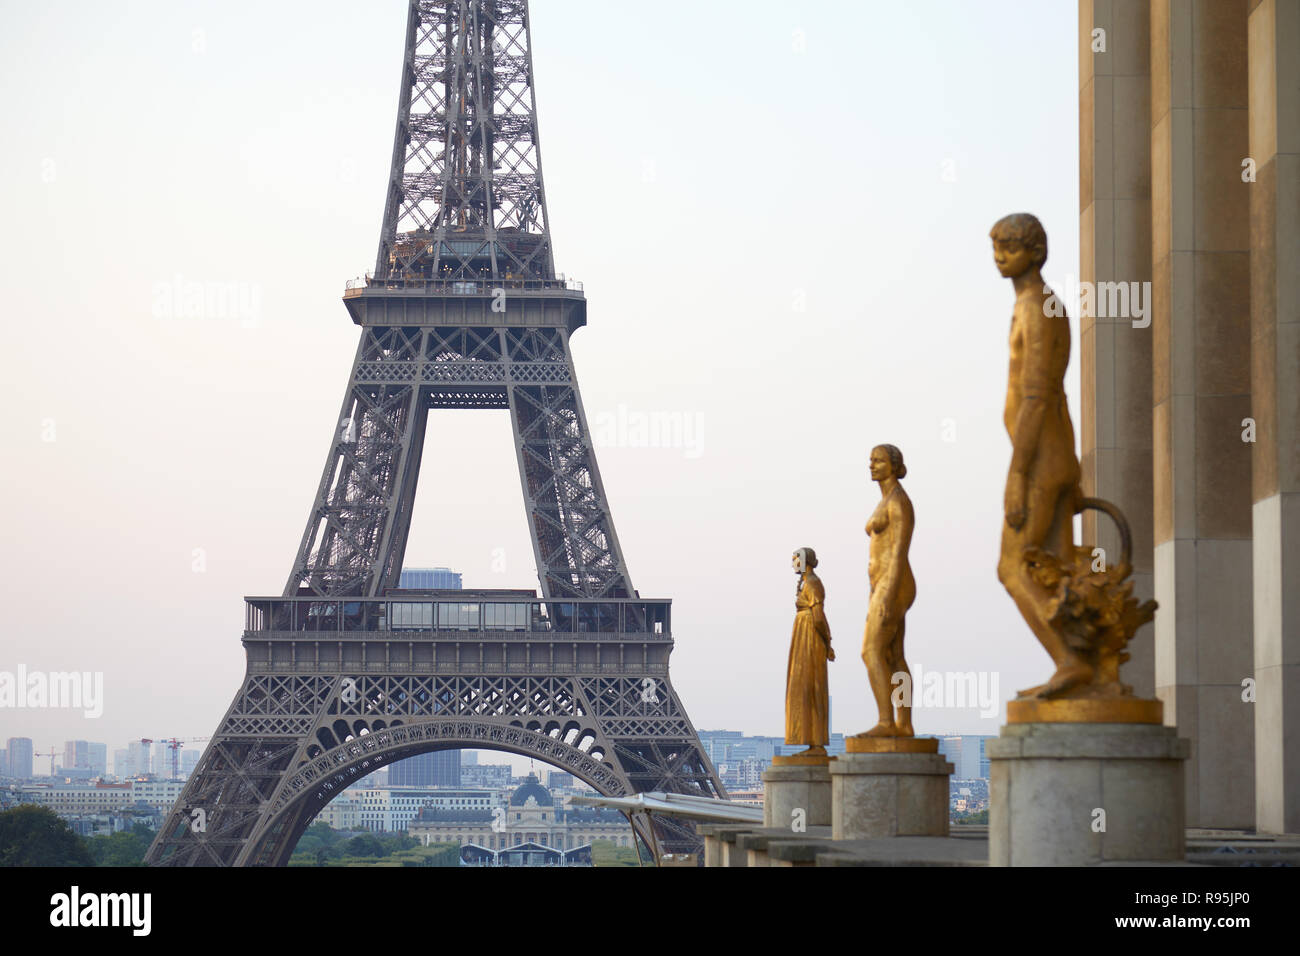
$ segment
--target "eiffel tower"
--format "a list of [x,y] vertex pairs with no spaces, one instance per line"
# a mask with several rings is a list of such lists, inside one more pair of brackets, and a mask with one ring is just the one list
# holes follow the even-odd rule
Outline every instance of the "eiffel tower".
[[[246,678],[145,859],[151,865],[284,865],[313,816],[343,789],[389,763],[429,751],[466,748],[497,749],[544,760],[611,797],[656,790],[725,797],[725,793],[669,680],[670,601],[643,599],[632,586],[604,493],[569,349],[569,336],[587,322],[582,287],[555,272],[542,175],[527,0],[410,0],[391,172],[374,274],[349,284],[343,302],[362,334],[309,520],[282,597],[246,597]],[[541,591],[402,591],[399,585],[430,409],[509,409]],[[639,837],[666,853],[698,848],[692,826],[669,817],[634,818]]]

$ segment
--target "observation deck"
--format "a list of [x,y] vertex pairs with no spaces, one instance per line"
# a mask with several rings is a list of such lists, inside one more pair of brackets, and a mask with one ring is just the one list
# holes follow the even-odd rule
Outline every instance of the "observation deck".
[[586,302],[582,282],[562,276],[552,279],[497,278],[484,277],[432,278],[417,276],[397,278],[376,278],[367,276],[346,282],[343,301],[354,323],[363,326],[475,325],[522,326],[554,325],[567,327],[570,332],[586,324]]
[[636,675],[666,675],[673,642],[670,631],[671,599],[547,600],[517,592],[393,591],[379,598],[246,597],[246,618],[243,639],[251,672],[513,673],[602,673]]

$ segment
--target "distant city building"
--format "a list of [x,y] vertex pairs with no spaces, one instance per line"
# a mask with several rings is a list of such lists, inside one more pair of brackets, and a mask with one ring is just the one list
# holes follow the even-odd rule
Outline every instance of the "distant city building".
[[721,764],[734,764],[743,759],[755,759],[770,761],[779,752],[777,748],[784,745],[784,737],[747,736],[741,731],[715,730],[703,730],[698,735],[703,749],[716,769]]
[[329,817],[324,810],[317,818],[326,822],[337,818],[340,824],[329,823],[337,829],[359,829],[385,833],[402,833],[423,807],[490,811],[492,807],[503,805],[509,790],[487,790],[458,788],[398,787],[348,789],[328,805],[327,809],[347,798],[352,805],[342,804]]
[[128,750],[124,748],[114,750],[112,770],[114,776],[121,778],[129,775],[128,767],[129,763]]
[[399,581],[399,587],[403,589],[434,590],[449,590],[462,588],[462,575],[447,568],[410,568],[401,570]]
[[734,803],[762,808],[764,803],[764,790],[761,786],[756,788],[728,788],[728,799]]
[[99,777],[106,776],[108,771],[107,766],[107,745],[103,743],[91,742],[87,746],[88,764],[94,776]]
[[993,737],[985,735],[951,735],[938,738],[940,753],[955,767],[951,778],[958,780],[988,779],[989,774],[989,762],[985,752],[985,743]]
[[512,784],[512,767],[507,764],[485,764],[461,765],[461,786],[469,788],[492,789],[509,789]]
[[530,774],[520,786],[510,793],[505,806],[430,806],[423,808],[407,828],[407,832],[427,845],[447,842],[496,850],[535,844],[546,849],[563,851],[590,844],[596,840],[606,840],[623,847],[635,846],[635,838],[630,824],[621,812],[600,808],[571,808],[557,805],[552,792],[542,785],[535,774]]
[[139,802],[165,813],[169,813],[180,797],[184,782],[167,780],[155,777],[148,777],[131,781],[132,803]]
[[127,751],[127,759],[125,774],[119,773],[118,776],[133,776],[152,772],[149,745],[140,740],[128,742]]
[[181,771],[187,777],[194,771],[201,756],[201,750],[197,749],[182,750],[181,759]]
[[[704,750],[729,793],[732,789],[744,791],[762,787],[762,773],[770,767],[775,756],[794,754],[804,749],[803,745],[787,745],[783,736],[749,736],[740,731],[718,730],[699,731],[699,737]],[[842,733],[832,733],[826,748],[829,755],[845,754],[845,739]]]
[[389,765],[388,787],[459,787],[462,783],[461,764],[459,751],[450,750],[421,754]]
[[141,803],[135,803],[118,810],[79,814],[65,814],[61,816],[78,835],[88,837],[111,834],[131,829],[137,822],[155,830],[159,829],[163,823],[165,813]]
[[549,771],[547,775],[547,787],[552,790],[556,790],[573,789],[575,785],[575,778],[571,773],[560,771]]
[[90,783],[96,776],[95,772],[88,767],[81,767],[65,768],[61,766],[57,767],[53,779],[67,783]]
[[78,769],[89,769],[88,741],[83,740],[65,741],[62,766],[64,770]]
[[950,812],[955,820],[960,823],[960,817],[966,814],[979,812],[988,808],[988,780],[977,778],[962,780],[952,778],[950,782]]
[[460,751],[462,767],[470,766],[474,766],[478,764],[478,751],[464,750]]
[[939,744],[939,753],[942,757],[953,765],[953,772],[950,779],[963,779],[962,768],[962,738],[958,736],[937,737]]
[[762,787],[762,773],[771,766],[772,761],[755,758],[743,758],[734,764],[730,765],[725,764],[724,783],[729,792],[733,789],[744,791]]
[[80,783],[33,784],[18,789],[18,801],[46,806],[61,816],[69,816],[120,811],[139,803],[160,813],[169,812],[179,797],[183,783],[147,778],[117,783]]
[[31,779],[33,775],[34,746],[31,738],[8,738],[6,745],[7,758],[10,776],[20,779]]
[[62,776],[77,778],[101,777],[107,774],[106,744],[77,740],[65,742],[62,763],[59,769]]
[[345,789],[343,793],[333,799],[321,810],[312,822],[325,824],[336,830],[349,831],[361,829],[360,816],[362,804],[360,796]]

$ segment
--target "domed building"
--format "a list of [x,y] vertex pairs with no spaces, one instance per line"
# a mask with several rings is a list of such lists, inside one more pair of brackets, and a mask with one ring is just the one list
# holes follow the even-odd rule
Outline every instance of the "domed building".
[[462,845],[471,844],[495,851],[531,843],[563,852],[589,844],[596,840],[605,840],[621,847],[635,847],[633,831],[626,817],[614,809],[557,807],[553,794],[531,773],[521,785],[511,792],[506,804],[490,810],[424,807],[408,826],[407,833],[427,845],[450,842]]
[[524,783],[514,790],[509,799],[509,805],[512,809],[517,808],[530,809],[544,807],[553,808],[553,799],[549,790],[540,784],[538,777],[534,774],[529,774]]

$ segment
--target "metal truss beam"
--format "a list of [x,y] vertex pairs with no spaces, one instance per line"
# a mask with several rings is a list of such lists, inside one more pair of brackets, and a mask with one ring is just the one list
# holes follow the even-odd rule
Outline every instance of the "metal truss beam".
[[375,269],[376,278],[414,276],[555,278],[543,185],[527,0],[410,0],[398,115],[383,224]]

